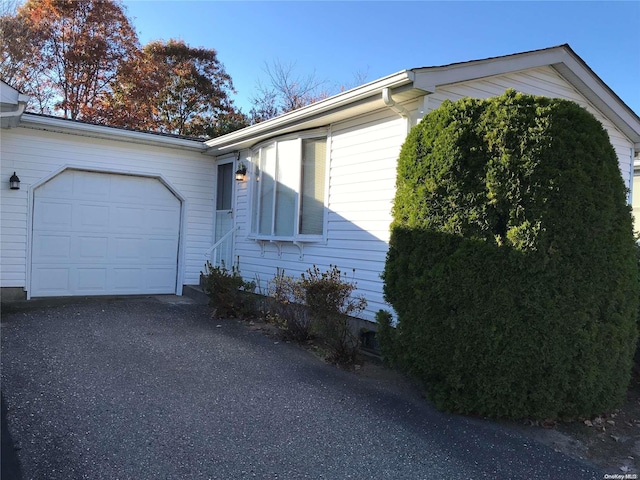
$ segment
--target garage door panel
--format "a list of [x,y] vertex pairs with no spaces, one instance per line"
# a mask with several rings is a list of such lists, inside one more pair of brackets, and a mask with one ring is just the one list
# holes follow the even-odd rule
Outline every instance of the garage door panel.
[[146,273],[147,279],[147,285],[150,290],[156,292],[164,291],[174,285],[173,275],[171,269],[167,268],[152,268],[147,269]]
[[154,183],[149,183],[146,190],[145,194],[154,198],[157,198],[157,202],[155,202],[155,205],[160,205],[174,208],[175,206],[174,196],[165,186],[158,182]]
[[177,240],[172,238],[166,239],[157,239],[151,240],[148,244],[148,257],[150,261],[155,262],[161,261],[167,263],[178,260],[175,258],[177,249]]
[[89,295],[96,295],[106,293],[108,270],[106,267],[100,268],[91,268],[79,267],[76,269],[77,275],[77,285],[76,289],[77,293]]
[[[123,203],[130,203],[137,204],[143,202],[149,190],[149,186],[151,182],[141,184],[138,180],[139,177],[130,176],[126,176],[121,178],[116,179],[110,183],[110,194],[112,199],[118,199]],[[158,182],[157,183],[162,191],[160,195],[164,195],[164,191],[166,187]]]
[[72,243],[72,239],[70,235],[59,235],[42,233],[34,237],[33,252],[33,258],[40,262],[60,262],[67,263],[71,261]]
[[[33,244],[31,296],[170,293],[176,292],[177,258],[181,209],[179,200],[157,179],[121,175],[73,171],[65,171],[34,191]],[[130,204],[129,199],[138,199]]]
[[[79,200],[91,200],[108,199],[110,196],[110,181],[101,174],[95,174],[87,172],[76,171],[70,172],[73,179],[73,198]],[[62,175],[66,177],[66,173]]]
[[175,208],[149,208],[146,213],[145,220],[145,229],[159,234],[167,233],[171,233],[174,231],[176,223],[178,223],[180,218],[180,210]]
[[43,199],[49,198],[64,199],[70,199],[74,197],[74,180],[72,175],[58,175],[43,185],[38,188],[38,196]]
[[123,266],[117,267],[117,266],[112,269],[111,276],[112,283],[111,287],[115,292],[122,293],[130,292],[138,289],[147,291],[143,267],[135,268]]
[[92,204],[83,202],[75,206],[74,211],[74,220],[72,228],[77,231],[86,231],[87,229],[96,230],[105,230],[109,228],[110,210],[108,205]]
[[73,205],[69,202],[58,202],[50,200],[45,200],[36,204],[34,215],[38,216],[41,220],[38,225],[38,228],[45,230],[52,227],[56,230],[60,230],[60,227],[71,228],[73,223]]
[[130,231],[128,230],[140,231],[144,230],[145,214],[145,210],[142,208],[136,208],[125,206],[117,206],[115,209],[112,226],[117,230]]
[[146,240],[142,238],[115,238],[114,241],[115,247],[114,256],[114,260],[118,261],[134,259],[140,259],[140,263],[146,263],[145,246]]
[[33,283],[32,287],[34,291],[38,291],[43,296],[69,295],[67,292],[71,290],[71,275],[70,268],[66,267],[59,267],[46,266],[34,268]]
[[76,250],[78,256],[77,260],[80,263],[84,263],[87,261],[96,262],[101,260],[108,261],[109,259],[108,251],[109,239],[103,236],[83,236],[85,235],[77,237],[77,242],[78,246]]

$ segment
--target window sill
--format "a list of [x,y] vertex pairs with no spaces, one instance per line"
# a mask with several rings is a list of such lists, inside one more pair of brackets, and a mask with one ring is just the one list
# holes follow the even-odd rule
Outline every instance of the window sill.
[[265,237],[255,236],[248,238],[259,244],[261,249],[261,256],[264,257],[267,245],[274,245],[277,249],[277,254],[278,258],[282,258],[283,245],[293,245],[298,248],[299,260],[304,260],[304,250],[305,244],[314,243],[320,243],[324,241],[324,237],[302,237],[298,238],[286,237]]

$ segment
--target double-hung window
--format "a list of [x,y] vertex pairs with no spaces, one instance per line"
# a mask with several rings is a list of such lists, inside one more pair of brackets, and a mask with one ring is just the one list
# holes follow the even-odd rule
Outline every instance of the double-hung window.
[[252,151],[252,159],[254,171],[251,230],[253,238],[276,240],[321,240],[324,234],[327,143],[326,132],[321,136],[317,133],[284,138],[263,144]]

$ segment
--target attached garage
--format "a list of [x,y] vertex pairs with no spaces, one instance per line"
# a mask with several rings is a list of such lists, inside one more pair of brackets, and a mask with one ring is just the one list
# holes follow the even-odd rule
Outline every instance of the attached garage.
[[34,188],[33,201],[31,284],[31,297],[84,295],[167,294],[176,292],[181,216],[181,200],[158,178],[67,169]]
[[[16,98],[1,98],[0,187],[0,293],[2,301],[59,296],[182,294],[184,285],[198,285],[207,250],[214,244],[216,161],[212,156],[203,154],[206,149],[202,141],[168,135],[147,133],[22,112],[20,93],[0,82],[2,93]],[[14,171],[19,178],[19,188],[10,188],[9,179]]]

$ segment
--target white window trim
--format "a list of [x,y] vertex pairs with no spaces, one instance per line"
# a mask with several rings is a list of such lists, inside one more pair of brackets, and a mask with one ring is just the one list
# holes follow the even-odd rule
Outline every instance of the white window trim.
[[[320,128],[272,138],[261,142],[251,147],[249,151],[250,177],[252,184],[249,189],[249,218],[248,239],[257,241],[262,243],[266,241],[270,242],[299,244],[310,243],[326,243],[328,226],[328,207],[331,151],[331,128]],[[254,215],[260,211],[259,198],[256,200],[257,190],[253,182],[257,181],[257,170],[260,160],[259,155],[256,163],[253,159],[255,154],[270,145],[274,145],[276,150],[276,171],[277,173],[279,159],[278,154],[278,143],[285,141],[298,140],[298,151],[302,151],[302,140],[314,138],[326,138],[325,177],[323,207],[324,205],[323,220],[323,231],[321,235],[299,234],[300,203],[301,177],[301,157],[298,164],[298,188],[296,192],[294,227],[294,234],[290,236],[266,235],[253,231],[259,227],[254,224]],[[275,214],[276,208],[273,208],[271,223],[273,230],[275,223]]]

